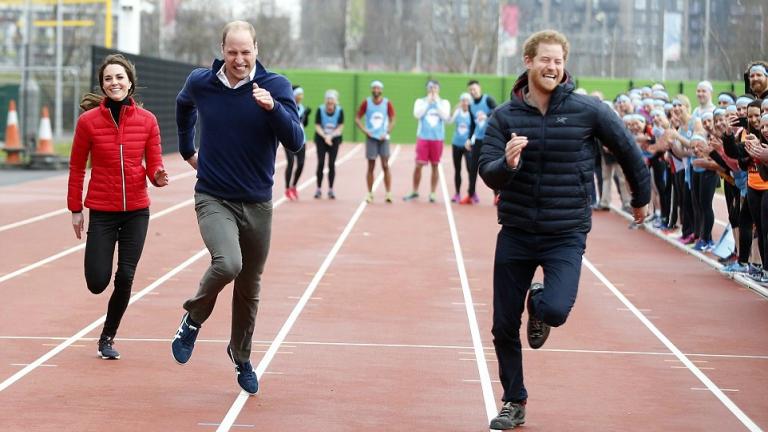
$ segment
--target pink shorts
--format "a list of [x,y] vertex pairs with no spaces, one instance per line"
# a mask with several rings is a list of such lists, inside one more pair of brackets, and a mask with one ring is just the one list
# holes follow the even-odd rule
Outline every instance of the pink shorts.
[[428,164],[426,163],[439,164],[443,150],[444,144],[443,140],[428,140],[417,138],[416,145],[416,162],[420,164]]

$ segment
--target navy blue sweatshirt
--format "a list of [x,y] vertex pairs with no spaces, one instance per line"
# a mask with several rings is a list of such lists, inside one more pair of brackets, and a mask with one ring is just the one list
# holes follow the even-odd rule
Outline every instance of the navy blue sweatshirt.
[[[199,114],[202,119],[196,190],[225,200],[248,202],[265,202],[271,200],[276,151],[279,142],[293,152],[300,150],[304,143],[304,132],[299,120],[290,82],[284,76],[267,71],[257,60],[255,76],[252,83],[233,89],[226,87],[215,74],[223,65],[223,60],[215,60],[211,69],[201,68],[191,72],[183,88],[177,96],[176,118],[178,128],[179,150],[185,161],[194,155],[195,125]],[[253,82],[270,93],[274,101],[273,111],[267,111],[259,106],[252,96]]]

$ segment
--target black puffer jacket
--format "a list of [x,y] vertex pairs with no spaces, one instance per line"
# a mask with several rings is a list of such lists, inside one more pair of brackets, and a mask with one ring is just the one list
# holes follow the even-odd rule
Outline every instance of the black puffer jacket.
[[[480,175],[488,186],[499,191],[498,218],[500,224],[536,233],[588,232],[591,228],[591,205],[595,164],[596,138],[614,155],[623,170],[632,192],[632,207],[642,207],[650,201],[650,187],[649,172],[634,141],[617,115],[608,107],[593,97],[575,94],[568,74],[552,94],[546,116],[523,101],[522,94],[528,82],[527,72],[518,78],[511,95],[511,100],[498,107],[491,117],[481,152],[479,167]],[[512,133],[528,138],[528,143],[522,152],[520,164],[512,169],[506,164],[505,147]]]

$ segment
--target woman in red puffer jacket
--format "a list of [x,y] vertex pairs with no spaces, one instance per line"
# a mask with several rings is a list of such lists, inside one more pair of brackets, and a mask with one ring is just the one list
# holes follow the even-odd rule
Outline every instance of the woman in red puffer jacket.
[[99,69],[99,82],[105,97],[89,94],[84,97],[81,106],[87,111],[78,119],[71,153],[67,200],[76,237],[80,240],[84,225],[82,196],[86,164],[90,155],[91,163],[91,175],[85,200],[90,219],[85,254],[85,276],[88,289],[95,294],[103,292],[110,282],[115,244],[118,244],[118,260],[113,292],[109,301],[105,324],[98,342],[98,355],[104,359],[119,359],[120,355],[112,345],[120,322],[129,302],[135,270],[143,249],[149,222],[149,204],[146,177],[158,188],[167,185],[169,180],[162,161],[159,130],[156,118],[152,113],[138,106],[131,96],[135,92],[136,76],[134,65],[121,55],[108,55]]

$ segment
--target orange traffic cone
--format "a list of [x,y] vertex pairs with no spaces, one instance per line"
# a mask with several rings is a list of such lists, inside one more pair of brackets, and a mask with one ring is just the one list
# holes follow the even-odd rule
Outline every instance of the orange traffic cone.
[[42,156],[47,156],[54,155],[52,130],[49,115],[48,107],[44,106],[42,110],[42,115],[38,132],[36,150],[35,155]]
[[22,163],[21,154],[24,150],[21,145],[18,124],[18,118],[15,101],[11,100],[9,104],[7,123],[5,134],[5,145],[4,150],[6,153],[6,165],[19,165]]

